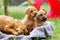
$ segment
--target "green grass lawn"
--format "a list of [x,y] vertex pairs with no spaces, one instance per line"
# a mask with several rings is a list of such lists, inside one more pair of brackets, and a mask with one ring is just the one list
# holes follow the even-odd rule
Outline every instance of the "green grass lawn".
[[[11,16],[18,19],[23,19],[25,15],[24,12],[27,7],[28,6],[15,6],[17,7],[13,6],[9,6],[8,8],[9,16]],[[57,20],[47,20],[53,22],[54,22],[54,24],[55,30],[54,30],[52,38],[49,40],[60,40],[60,19],[55,19]],[[49,10],[49,6],[46,4],[45,4],[41,6],[41,10],[43,8],[47,10],[48,12]],[[0,7],[0,15],[3,14],[4,14],[3,8],[1,9]]]
[[55,19],[57,20],[49,20],[55,23],[54,24],[55,29],[53,33],[53,35],[51,39],[52,40],[60,40],[60,19]]

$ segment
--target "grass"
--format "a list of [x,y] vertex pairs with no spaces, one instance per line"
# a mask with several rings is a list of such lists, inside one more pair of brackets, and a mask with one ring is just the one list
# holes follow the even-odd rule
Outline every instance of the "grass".
[[60,19],[55,19],[57,20],[48,20],[54,22],[54,24],[55,30],[54,30],[52,38],[49,40],[60,40]]
[[[24,12],[24,10],[28,7],[26,6],[15,6],[17,7],[13,6],[8,6],[9,17],[10,16],[11,16],[18,19],[23,19],[25,15]],[[55,30],[54,30],[52,38],[48,40],[60,40],[60,19],[55,19],[57,20],[48,20],[48,21],[54,22],[54,24]],[[47,4],[44,4],[41,6],[41,10],[43,8],[47,10],[48,12],[49,10],[49,6]],[[4,14],[3,8],[1,9],[0,7],[0,15],[3,14]]]
[[[24,11],[25,10],[27,6],[23,7],[22,5],[22,7],[18,6],[17,7],[13,6],[9,7],[11,6],[8,6],[8,10],[9,16],[11,16],[18,19],[21,19],[25,16]],[[5,13],[4,12],[3,8],[2,7],[0,10],[0,15]]]
[[[27,7],[22,7],[24,6],[20,7],[8,7],[9,15],[10,16],[15,17],[13,18],[21,19],[25,16],[24,11],[26,8]],[[12,9],[12,10],[11,11],[11,9]]]

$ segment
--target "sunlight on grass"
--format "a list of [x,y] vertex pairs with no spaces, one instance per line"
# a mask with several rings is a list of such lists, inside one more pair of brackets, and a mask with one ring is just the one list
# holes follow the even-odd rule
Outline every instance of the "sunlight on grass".
[[24,12],[27,7],[22,7],[24,6],[20,7],[17,7],[19,6],[15,7],[11,6],[13,7],[8,7],[9,16],[11,16],[18,19],[22,19],[25,15],[25,13]]

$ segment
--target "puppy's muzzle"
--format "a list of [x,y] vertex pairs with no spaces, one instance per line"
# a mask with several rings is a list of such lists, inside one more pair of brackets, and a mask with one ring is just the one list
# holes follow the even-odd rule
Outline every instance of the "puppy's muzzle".
[[43,22],[47,20],[47,18],[46,17],[42,17],[42,20],[40,21],[44,21]]

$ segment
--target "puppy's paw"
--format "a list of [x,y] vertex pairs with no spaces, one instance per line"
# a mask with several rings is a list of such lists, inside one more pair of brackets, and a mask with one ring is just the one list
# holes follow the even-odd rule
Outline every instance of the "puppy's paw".
[[14,35],[18,35],[18,32],[14,32]]

